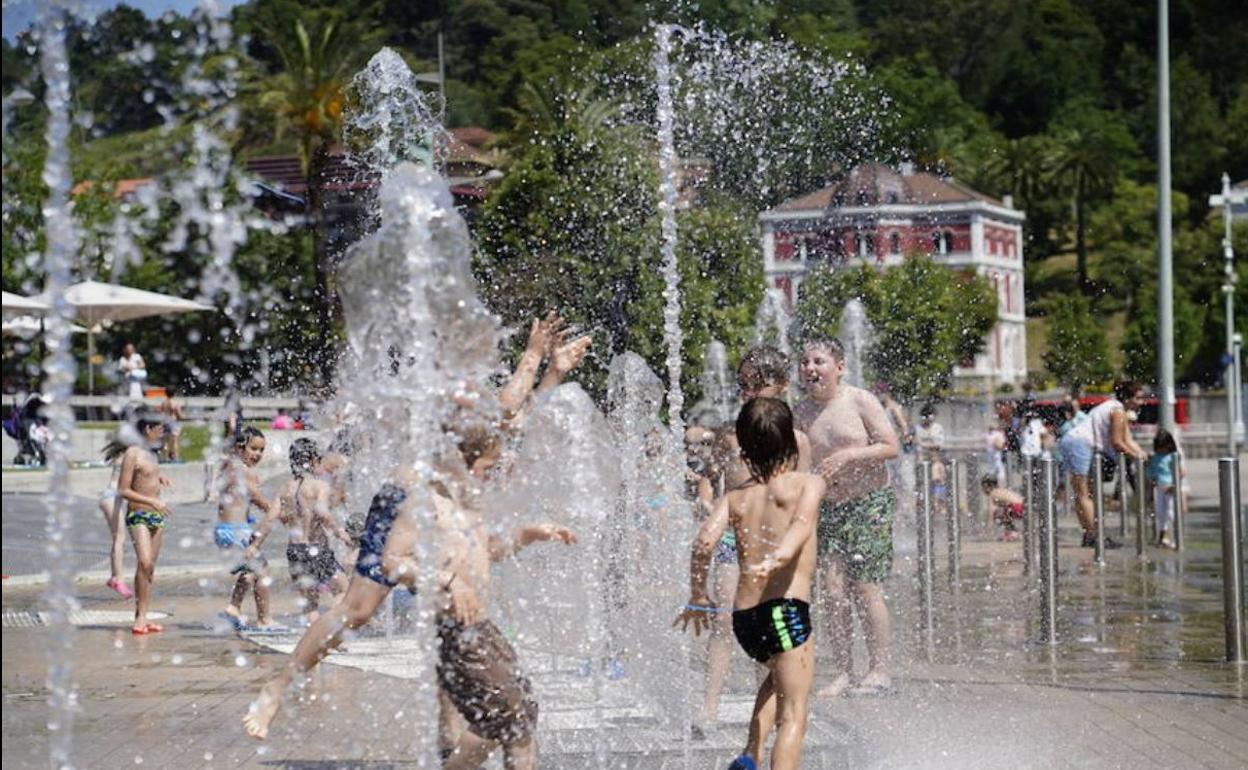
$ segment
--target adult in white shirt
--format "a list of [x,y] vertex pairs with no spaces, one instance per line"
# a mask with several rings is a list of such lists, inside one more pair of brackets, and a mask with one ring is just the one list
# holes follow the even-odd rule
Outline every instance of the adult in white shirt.
[[[1138,411],[1143,389],[1133,381],[1121,380],[1115,384],[1112,397],[1090,410],[1087,419],[1068,431],[1061,440],[1059,447],[1064,467],[1070,474],[1076,502],[1076,510],[1083,532],[1082,546],[1089,547],[1095,546],[1095,523],[1090,478],[1094,466],[1093,459],[1097,452],[1112,460],[1122,453],[1135,458],[1144,459],[1148,456],[1130,434],[1127,413]],[[1122,545],[1106,537],[1105,548],[1118,548]]]
[[141,400],[143,396],[143,386],[147,379],[147,373],[144,359],[137,352],[133,343],[128,343],[124,346],[122,356],[119,361],[119,369],[121,373],[126,394],[130,400]]

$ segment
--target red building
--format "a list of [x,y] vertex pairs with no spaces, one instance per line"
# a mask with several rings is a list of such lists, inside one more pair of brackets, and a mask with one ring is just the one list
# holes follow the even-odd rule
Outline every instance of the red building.
[[998,293],[999,316],[983,354],[955,369],[955,377],[1018,383],[1027,375],[1022,230],[1025,214],[1014,208],[1008,196],[1003,202],[984,195],[955,180],[913,170],[905,163],[899,171],[880,164],[865,164],[855,168],[835,184],[788,201],[760,214],[765,274],[768,286],[780,291],[791,309],[805,272],[816,266],[849,267],[866,263],[883,268],[900,263],[907,253],[925,253],[952,269],[975,272],[991,281]]

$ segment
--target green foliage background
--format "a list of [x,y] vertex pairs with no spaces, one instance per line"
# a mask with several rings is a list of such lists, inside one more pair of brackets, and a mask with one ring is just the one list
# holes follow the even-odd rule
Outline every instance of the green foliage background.
[[[233,9],[233,50],[205,66],[236,65],[238,127],[228,134],[236,165],[253,156],[298,152],[301,137],[272,105],[289,81],[273,31],[338,24],[355,47],[340,54],[357,63],[383,43],[396,47],[418,72],[435,69],[439,31],[446,47],[448,126],[480,125],[500,133],[506,177],[477,222],[480,272],[490,298],[509,322],[566,297],[573,319],[600,338],[599,356],[629,346],[658,361],[657,224],[654,219],[651,133],[620,115],[646,113],[649,42],[654,21],[700,23],[743,40],[789,40],[810,57],[864,64],[847,102],[826,108],[828,126],[812,125],[807,137],[762,133],[752,152],[793,158],[766,180],[751,177],[749,144],[712,146],[706,155],[720,167],[701,205],[683,213],[682,272],[687,282],[687,385],[694,387],[701,346],[714,335],[739,354],[759,296],[754,216],[758,208],[814,187],[860,156],[892,163],[906,158],[996,196],[1011,194],[1028,215],[1025,232],[1029,322],[1047,331],[1049,357],[1033,351],[1037,375],[1074,377],[1060,362],[1071,322],[1108,330],[1108,366],[1150,379],[1155,273],[1155,5],[1124,0],[781,0],[765,3],[715,0],[673,5],[634,0],[370,0],[347,7],[325,0],[252,0]],[[1176,271],[1181,379],[1216,384],[1223,339],[1221,221],[1205,204],[1225,169],[1237,181],[1248,178],[1248,15],[1241,0],[1171,0],[1171,72]],[[172,14],[153,19],[120,5],[70,27],[69,43],[75,103],[74,177],[99,185],[76,205],[86,233],[78,274],[106,278],[108,229],[123,211],[106,194],[111,181],[184,171],[191,117],[218,119],[182,82],[197,21]],[[221,317],[193,316],[127,324],[125,334],[160,354],[152,375],[192,390],[250,378],[264,366],[272,387],[311,388],[316,348],[333,340],[333,318],[322,316],[326,259],[305,230],[255,234],[237,259],[244,297],[239,316],[257,335],[241,348]],[[17,107],[5,142],[3,288],[28,293],[39,291],[42,107]],[[174,211],[165,211],[139,245],[144,261],[120,277],[138,285],[186,294],[204,267],[195,253],[171,254],[159,247]],[[42,95],[31,36],[3,40],[3,92],[21,85]],[[973,283],[891,287],[938,303],[953,291],[982,292]],[[864,110],[869,131],[838,133],[837,119]],[[918,394],[943,386],[939,372],[925,371],[909,386]],[[800,107],[801,88],[777,94],[776,107]],[[898,329],[892,360],[909,354],[912,337]],[[1248,253],[1247,225],[1235,232],[1237,254]],[[973,339],[940,346],[964,358]],[[600,386],[602,360],[586,376],[591,388]],[[1239,331],[1248,335],[1248,313],[1239,314]],[[1243,307],[1248,279],[1235,289]],[[982,315],[984,302],[961,303]],[[866,303],[870,281],[858,276]]]

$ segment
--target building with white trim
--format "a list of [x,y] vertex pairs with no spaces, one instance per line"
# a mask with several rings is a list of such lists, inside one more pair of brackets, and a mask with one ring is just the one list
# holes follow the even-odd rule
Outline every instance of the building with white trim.
[[956,378],[1018,384],[1027,377],[1022,226],[1026,215],[1013,207],[1011,199],[997,200],[953,180],[914,170],[906,163],[899,171],[880,164],[863,164],[831,186],[787,201],[759,215],[767,287],[779,290],[791,310],[806,272],[816,266],[850,267],[867,263],[883,268],[900,263],[907,253],[922,252],[953,269],[981,274],[995,286],[998,297],[998,323],[991,332],[983,353],[955,368]]

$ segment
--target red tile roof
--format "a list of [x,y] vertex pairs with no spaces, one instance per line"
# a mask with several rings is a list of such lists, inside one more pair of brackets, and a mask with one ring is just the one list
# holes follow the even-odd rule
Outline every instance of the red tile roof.
[[841,207],[865,207],[894,204],[921,205],[980,201],[1002,206],[1001,201],[979,192],[952,178],[943,178],[927,172],[917,172],[906,174],[882,164],[870,163],[855,167],[841,178],[829,186],[783,202],[772,210],[776,212],[810,211]]

